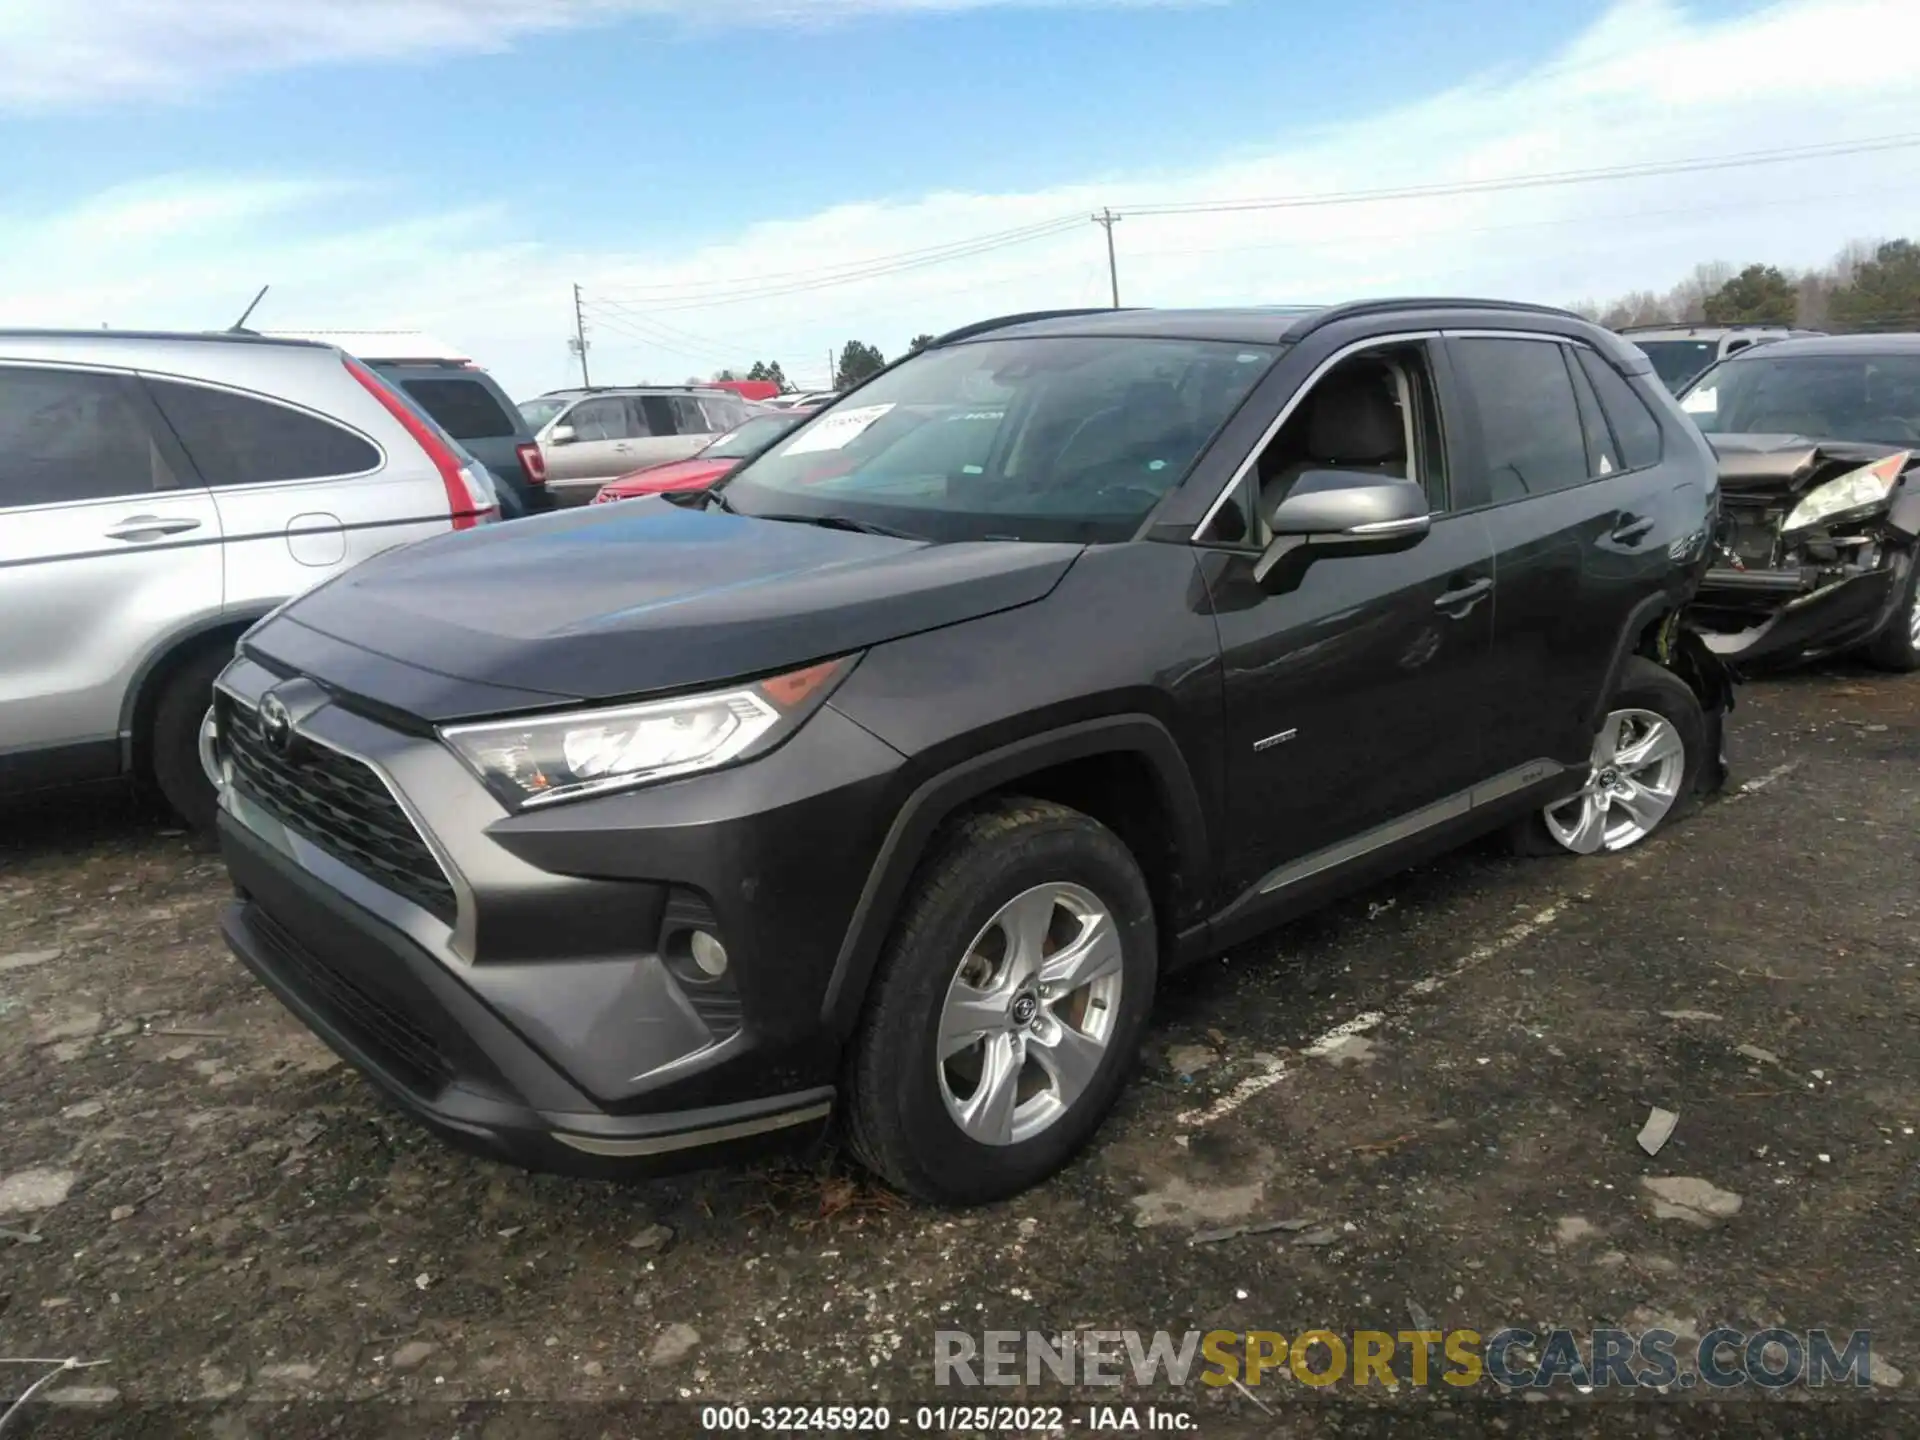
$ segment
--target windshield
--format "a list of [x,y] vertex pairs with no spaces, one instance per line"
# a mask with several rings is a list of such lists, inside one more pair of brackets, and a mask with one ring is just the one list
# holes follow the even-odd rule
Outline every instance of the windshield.
[[922,352],[802,425],[795,433],[734,474],[724,487],[728,503],[740,513],[846,519],[936,540],[1002,539],[1097,542],[1127,539],[1164,495],[1180,483],[1207,443],[1271,366],[1278,348],[1208,341],[1115,337],[988,340]]
[[519,403],[518,408],[530,429],[536,433],[570,404],[575,397],[544,397]]
[[1677,392],[1717,358],[1717,341],[1688,339],[1659,341],[1651,340],[1636,342],[1638,346],[1649,358],[1656,373],[1670,391]]
[[801,423],[804,417],[782,414],[773,414],[754,417],[717,439],[702,452],[702,458],[723,459],[743,459],[753,455]]
[[1682,405],[1704,432],[1801,435],[1810,438],[1906,446],[1920,441],[1920,354],[1850,355],[1740,357],[1722,363],[1698,379],[1682,396]]

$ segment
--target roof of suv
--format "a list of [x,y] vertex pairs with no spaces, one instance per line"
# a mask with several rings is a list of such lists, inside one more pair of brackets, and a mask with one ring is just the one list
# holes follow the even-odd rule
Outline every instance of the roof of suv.
[[1617,335],[1573,313],[1550,307],[1487,299],[1414,297],[1363,301],[1324,306],[1285,306],[1179,310],[1127,309],[1061,311],[1004,317],[956,330],[934,342],[941,346],[992,334],[997,337],[1119,336],[1208,340],[1245,344],[1290,344],[1339,321],[1400,315],[1421,327],[1450,323],[1480,327],[1523,329],[1531,327],[1585,339],[1616,354],[1629,348]]
[[608,386],[568,387],[542,393],[541,399],[582,398],[604,395],[639,394],[693,394],[740,399],[734,392],[708,385],[664,385],[641,384]]
[[1742,351],[1728,361],[1745,359],[1750,355],[1762,354],[1769,359],[1803,356],[1859,356],[1920,354],[1920,333],[1858,334],[1841,336],[1813,335],[1770,343],[1761,350]]
[[316,340],[268,335],[245,331],[218,331],[196,332],[121,330],[107,329],[60,329],[0,328],[0,341],[14,340],[76,342],[109,345],[127,342],[186,342],[314,349],[335,348]]

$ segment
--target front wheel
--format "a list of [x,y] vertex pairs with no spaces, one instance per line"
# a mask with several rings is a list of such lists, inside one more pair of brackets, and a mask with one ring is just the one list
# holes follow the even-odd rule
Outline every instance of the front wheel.
[[1093,1135],[1123,1086],[1150,1009],[1156,977],[1156,938],[1151,899],[1137,863],[1118,837],[1088,816],[1049,802],[1015,800],[969,815],[949,831],[919,875],[884,959],[851,1065],[848,1128],[855,1153],[895,1188],[935,1204],[978,1204],[1016,1194],[1055,1173]]
[[1916,555],[1909,561],[1900,604],[1877,636],[1864,649],[1864,657],[1877,668],[1899,673],[1909,673],[1920,669],[1920,555]]
[[1524,854],[1592,854],[1622,851],[1640,843],[1678,812],[1697,791],[1708,751],[1706,718],[1692,689],[1674,673],[1643,657],[1631,657],[1593,744],[1586,783],[1579,792],[1524,819],[1514,830],[1515,849]]

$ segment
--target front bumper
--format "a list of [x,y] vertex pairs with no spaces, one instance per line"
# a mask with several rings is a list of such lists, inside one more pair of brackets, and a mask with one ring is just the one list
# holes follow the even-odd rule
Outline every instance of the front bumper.
[[[308,1026],[398,1103],[452,1142],[536,1169],[597,1175],[667,1170],[815,1137],[828,1120],[843,1039],[826,1006],[835,962],[881,837],[872,832],[901,757],[826,706],[783,747],[747,766],[520,816],[509,815],[437,739],[402,732],[347,708],[310,681],[284,678],[243,657],[222,676],[219,708],[230,728],[207,747],[222,784],[221,843],[240,898],[223,921],[229,946]],[[295,739],[276,773],[247,768],[239,753],[258,736],[244,724],[269,690],[291,702]],[[717,932],[732,959],[723,981],[704,981],[674,949],[688,924]]]
[[1709,570],[1695,599],[1695,616],[1708,649],[1739,670],[1810,660],[1867,642],[1890,620],[1900,601],[1912,560],[1911,555],[1894,551],[1880,567],[1809,588],[1800,571]]

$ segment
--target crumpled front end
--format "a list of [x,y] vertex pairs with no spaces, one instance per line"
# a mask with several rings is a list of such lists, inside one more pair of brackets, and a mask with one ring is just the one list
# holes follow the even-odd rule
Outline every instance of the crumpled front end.
[[[1801,437],[1709,436],[1720,459],[1722,505],[1711,562],[1687,617],[1712,652],[1741,672],[1802,662],[1862,645],[1879,633],[1901,607],[1920,535],[1920,497],[1913,482],[1912,455],[1886,446],[1812,441]],[[1869,469],[1889,480],[1885,497],[1873,500],[1871,482],[1860,490],[1863,503],[1840,508],[1808,524],[1809,501]]]

